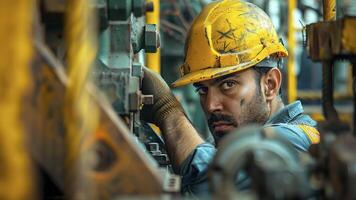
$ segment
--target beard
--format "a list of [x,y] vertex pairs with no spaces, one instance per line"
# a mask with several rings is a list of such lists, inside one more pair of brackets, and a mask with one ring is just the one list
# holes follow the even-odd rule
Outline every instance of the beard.
[[267,103],[263,99],[261,88],[257,88],[257,89],[251,101],[247,103],[243,103],[243,99],[240,103],[241,109],[240,115],[237,121],[233,116],[225,114],[212,113],[208,120],[209,129],[213,136],[216,144],[220,141],[220,139],[230,132],[219,132],[221,131],[214,132],[214,128],[213,124],[216,122],[223,122],[237,128],[250,124],[261,124],[259,125],[265,124],[269,117],[269,111]]

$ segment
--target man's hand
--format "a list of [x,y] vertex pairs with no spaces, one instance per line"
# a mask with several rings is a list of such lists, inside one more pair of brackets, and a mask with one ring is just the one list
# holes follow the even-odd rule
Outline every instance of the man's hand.
[[154,105],[145,105],[141,113],[141,118],[148,122],[152,122],[159,126],[160,129],[165,142],[167,152],[172,163],[173,168],[176,173],[178,173],[181,164],[198,145],[204,142],[194,128],[185,114],[180,104],[171,92],[169,87],[160,75],[144,67],[144,76],[142,86],[142,93],[147,95],[151,94],[154,95]]
[[153,105],[145,105],[141,113],[141,117],[144,121],[156,124],[156,125],[161,126],[162,122],[166,119],[169,114],[179,112],[184,113],[184,112],[180,104],[174,96],[166,82],[164,81],[160,75],[147,68],[144,67],[144,76],[142,84],[142,93],[146,95],[153,95],[154,100]]

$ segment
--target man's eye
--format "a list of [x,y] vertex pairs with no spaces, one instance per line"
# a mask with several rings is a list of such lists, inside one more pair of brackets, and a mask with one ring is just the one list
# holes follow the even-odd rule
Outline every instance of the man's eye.
[[198,87],[200,88],[196,88],[195,92],[196,90],[196,94],[197,93],[200,95],[205,95],[207,92],[207,88],[203,87]]
[[227,90],[233,88],[236,84],[236,82],[234,81],[227,81],[221,84],[222,89]]

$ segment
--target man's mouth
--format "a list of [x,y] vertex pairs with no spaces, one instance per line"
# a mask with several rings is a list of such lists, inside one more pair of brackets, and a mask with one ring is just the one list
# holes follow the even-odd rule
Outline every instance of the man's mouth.
[[212,123],[212,127],[215,133],[220,133],[218,132],[224,133],[229,132],[233,129],[235,128],[233,124],[228,122],[223,121],[220,121]]

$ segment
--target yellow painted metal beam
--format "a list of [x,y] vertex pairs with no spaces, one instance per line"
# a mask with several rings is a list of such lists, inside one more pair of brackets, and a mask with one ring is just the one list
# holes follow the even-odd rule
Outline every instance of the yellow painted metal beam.
[[295,70],[295,52],[296,42],[295,35],[294,16],[294,11],[296,7],[296,0],[289,0],[288,3],[288,49],[289,55],[287,65],[287,93],[288,103],[290,103],[296,100],[297,96],[297,86]]
[[89,166],[84,166],[82,158],[85,153],[83,151],[82,142],[89,137],[93,137],[98,125],[99,117],[99,111],[97,106],[87,91],[88,77],[97,52],[97,47],[94,23],[95,21],[93,10],[90,10],[89,1],[85,0],[68,0],[67,3],[65,23],[65,37],[68,49],[67,53],[68,57],[67,61],[68,67],[68,85],[65,96],[65,121],[67,132],[65,136],[66,154],[65,160],[66,180],[66,190],[71,198],[76,199],[88,199],[78,195],[82,195],[79,190],[86,188],[85,197],[93,196],[90,183],[84,180],[83,174],[88,170]]
[[336,1],[334,0],[324,0],[323,3],[323,15],[324,21],[332,21],[336,19]]
[[[151,24],[155,24],[157,25],[157,29],[160,30],[159,20],[160,18],[160,0],[146,0],[147,3],[152,2],[153,2],[153,6],[154,8],[153,12],[147,12],[146,15],[146,23]],[[160,73],[161,68],[160,63],[161,65],[160,54],[160,48],[158,48],[156,53],[146,53],[146,66],[151,69],[158,73]]]
[[1,172],[0,185],[0,199],[34,199],[34,182],[30,160],[26,146],[26,135],[21,115],[23,110],[22,103],[24,97],[31,88],[30,83],[30,68],[33,51],[31,40],[32,36],[33,12],[34,1],[30,0],[0,0],[0,23],[1,27],[0,36],[0,133],[0,168]]
[[[90,96],[99,108],[100,125],[97,128],[93,137],[83,138],[81,145],[83,153],[79,159],[86,161],[88,167],[92,168],[82,181],[87,180],[90,184],[82,194],[86,198],[71,198],[74,199],[110,199],[122,195],[151,196],[159,196],[162,192],[163,185],[163,180],[160,172],[156,170],[155,163],[150,160],[142,149],[137,143],[136,138],[129,131],[124,122],[114,111],[110,103],[104,98],[93,90],[92,87],[87,87]],[[64,149],[64,139],[63,115],[65,96],[63,95],[66,91],[68,86],[68,81],[66,76],[63,72],[65,68],[61,63],[57,61],[53,53],[48,48],[37,43],[37,49],[40,55],[49,66],[43,64],[34,66],[34,90],[38,92],[32,93],[25,106],[30,108],[26,110],[26,122],[30,124],[29,135],[31,135],[31,145],[34,152],[34,156],[38,162],[47,172],[56,185],[60,186],[60,190],[67,192],[64,177],[66,177],[63,162],[65,150]],[[109,158],[98,156],[97,151],[102,155],[114,155]],[[106,166],[105,170],[97,170],[98,166]],[[93,194],[97,196],[90,196]]]

